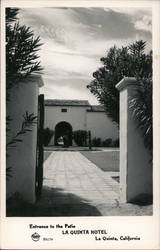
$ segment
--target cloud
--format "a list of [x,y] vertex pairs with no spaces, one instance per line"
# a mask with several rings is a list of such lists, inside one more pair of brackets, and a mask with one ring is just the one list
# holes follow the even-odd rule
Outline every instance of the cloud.
[[142,16],[144,17],[140,19],[135,22],[135,27],[136,29],[150,31],[151,32],[152,31],[152,27],[151,18],[150,17],[145,15],[146,16]]
[[128,15],[137,17],[138,16],[142,16],[144,14],[151,15],[151,8],[147,7],[146,8],[144,7],[114,7],[116,8],[112,7],[114,8],[104,8],[105,11],[110,12],[108,11],[113,11],[119,13],[126,14]]
[[96,69],[97,63],[96,59],[92,58],[82,55],[75,54],[73,53],[69,54],[63,51],[63,49],[61,53],[60,51],[56,52],[56,44],[53,44],[47,41],[43,47],[43,50],[39,53],[41,56],[42,63],[46,70],[49,70],[46,68],[49,68],[51,73],[51,68],[52,68],[54,73],[56,71],[63,75],[63,71],[66,74],[68,71],[68,74],[72,74],[72,77],[74,74],[78,75],[76,74],[87,76],[89,76],[93,71],[95,67]]
[[27,23],[32,26],[36,34],[41,36],[42,40],[47,41],[55,51],[73,54],[84,54],[89,56],[100,55],[103,53],[105,45],[111,41],[115,40],[114,44],[122,41],[134,39],[138,36],[144,36],[145,40],[151,39],[151,33],[149,32],[151,29],[151,10],[148,8],[115,8],[111,9],[95,8],[40,8],[35,11],[35,9],[22,9],[20,16],[20,21]]
[[149,32],[153,31],[152,30],[152,9],[148,7],[149,8],[141,8],[134,7],[130,8],[105,8],[106,13],[107,12],[110,12],[112,10],[114,12],[124,14],[128,16],[134,25],[134,28],[137,30],[143,30]]
[[59,87],[65,86],[72,87],[74,89],[86,91],[86,87],[89,83],[91,79],[77,78],[71,77],[73,78],[63,78],[63,77],[58,79],[53,77],[52,75],[52,78],[45,75],[43,78],[44,79],[44,83],[48,82],[47,83],[47,86],[52,87],[54,86]]
[[39,53],[44,71],[44,76],[45,86],[43,89],[46,96],[55,96],[55,98],[60,98],[64,95],[64,98],[76,96],[83,99],[88,97],[92,102],[96,102],[96,99],[90,93],[86,86],[92,78],[92,74],[97,68],[101,66],[100,58],[104,56],[109,48],[115,45],[118,47],[125,46],[139,39],[147,40],[148,48],[149,50],[151,47],[151,10],[146,8],[114,8],[110,9],[96,8],[25,8],[20,10],[19,18],[20,22],[25,24],[33,29],[36,36],[40,35],[42,42],[44,43]]
[[58,88],[55,86],[51,87],[46,86],[41,89],[41,93],[45,93],[45,99],[57,99],[58,96],[58,99],[75,99],[84,100],[88,100],[91,104],[96,105],[98,104],[98,102],[94,96],[90,93],[83,90],[81,90],[75,89],[69,86],[59,86]]

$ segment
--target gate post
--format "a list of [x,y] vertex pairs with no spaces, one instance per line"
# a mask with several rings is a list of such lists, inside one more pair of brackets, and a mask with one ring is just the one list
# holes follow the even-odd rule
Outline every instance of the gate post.
[[115,86],[120,92],[120,198],[121,202],[128,202],[133,200],[139,196],[144,195],[152,195],[152,168],[149,156],[148,150],[144,147],[143,138],[141,130],[137,128],[136,120],[134,120],[132,111],[129,106],[129,102],[130,98],[134,97],[137,91],[140,87],[138,83],[134,77],[125,77]]
[[37,199],[40,198],[42,190],[43,180],[43,165],[44,151],[43,147],[44,143],[44,137],[43,139],[44,133],[43,135],[44,123],[44,95],[42,94],[38,96],[38,121],[37,146],[37,155],[36,172],[36,195]]
[[[7,166],[13,166],[13,175],[6,184],[6,193],[7,199],[17,192],[20,194],[23,200],[32,203],[34,203],[36,199],[35,191],[36,173],[36,161],[37,133],[37,126],[34,125],[31,129],[32,131],[28,131],[25,136],[21,135],[23,140],[23,142],[16,144],[16,147],[10,148],[9,153],[9,157],[7,157]],[[13,87],[10,98],[9,102],[7,104],[7,113],[12,119],[10,123],[10,131],[7,137],[7,141],[14,136],[19,132],[22,125],[23,120],[23,116],[27,110],[29,114],[34,114],[34,116],[38,116],[38,100],[39,88],[43,86],[43,80],[41,76],[37,74],[32,74],[24,79]]]
[[89,150],[93,149],[92,148],[91,135],[91,131],[89,129],[88,133],[89,143]]

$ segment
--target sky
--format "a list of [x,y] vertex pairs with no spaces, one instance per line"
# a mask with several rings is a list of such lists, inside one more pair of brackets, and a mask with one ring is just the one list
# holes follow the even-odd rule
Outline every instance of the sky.
[[150,8],[50,8],[46,8],[29,8],[21,9],[19,15],[19,22],[31,27],[34,32],[35,36],[40,36],[43,44],[39,52],[41,63],[44,68],[42,78],[43,76],[44,86],[40,92],[45,94],[45,99],[76,99],[87,100],[92,104],[98,104],[97,100],[86,87],[93,79],[92,75],[101,65],[100,58],[105,56],[110,47],[115,45],[118,47],[125,46],[141,39],[147,42],[146,52],[151,49],[152,37],[152,14]]

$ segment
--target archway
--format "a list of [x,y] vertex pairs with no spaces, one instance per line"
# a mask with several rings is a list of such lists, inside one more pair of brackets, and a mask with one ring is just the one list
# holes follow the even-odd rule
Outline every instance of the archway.
[[55,146],[59,145],[58,143],[58,139],[61,137],[66,138],[66,142],[67,140],[66,144],[67,146],[71,146],[72,144],[72,127],[68,122],[62,121],[63,122],[59,122],[55,127],[55,135],[54,142]]

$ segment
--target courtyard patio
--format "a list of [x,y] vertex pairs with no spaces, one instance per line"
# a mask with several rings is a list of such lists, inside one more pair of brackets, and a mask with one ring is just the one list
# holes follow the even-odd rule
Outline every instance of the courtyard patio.
[[95,206],[102,203],[111,204],[117,204],[119,197],[119,183],[111,177],[116,177],[120,174],[117,172],[104,172],[79,152],[70,152],[65,151],[63,152],[53,152],[44,163],[44,179],[43,183],[44,187],[46,187],[59,190],[58,194],[53,195],[52,199],[56,198],[56,203],[71,204],[77,204],[77,202],[74,198],[75,196],[83,201],[88,204]]
[[10,208],[7,212],[8,216],[16,216],[17,214],[20,216],[101,216],[142,215],[152,215],[152,205],[145,206],[128,203],[121,204],[119,201],[119,173],[118,169],[119,163],[119,149],[104,148],[94,149],[93,151],[89,151],[85,148],[76,150],[73,146],[73,148],[68,148],[63,151],[59,148],[46,148],[44,154],[44,176],[42,194],[41,198],[34,204],[30,204],[17,199],[17,202],[14,202],[15,206]]

